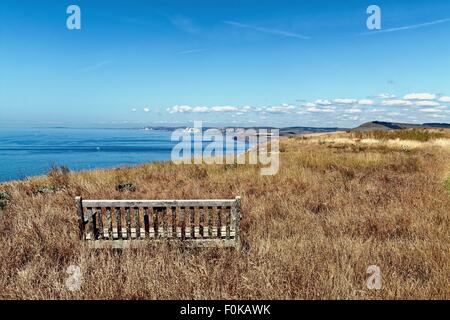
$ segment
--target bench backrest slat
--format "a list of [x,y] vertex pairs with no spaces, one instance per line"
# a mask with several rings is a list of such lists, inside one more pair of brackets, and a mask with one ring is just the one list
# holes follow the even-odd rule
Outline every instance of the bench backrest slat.
[[212,207],[217,206],[229,206],[231,207],[236,206],[236,200],[235,199],[231,200],[82,200],[82,208],[93,207],[118,207],[122,208],[131,207],[137,207],[141,208],[146,207],[181,207],[179,206],[188,207],[201,207],[208,206]]
[[101,247],[111,245],[118,248],[128,245],[130,241],[139,240],[159,240],[164,239],[184,241],[194,245],[220,245],[240,247],[240,198],[221,200],[84,200],[80,197],[76,197],[77,212],[79,220],[80,238],[87,241],[95,242],[95,247]]

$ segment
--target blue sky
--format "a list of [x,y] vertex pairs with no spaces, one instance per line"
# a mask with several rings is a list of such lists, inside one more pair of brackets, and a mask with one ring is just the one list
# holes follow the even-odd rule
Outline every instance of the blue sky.
[[[352,126],[371,120],[414,122],[450,122],[450,2],[446,0],[424,1],[371,1],[353,0],[339,1],[211,0],[155,1],[119,0],[102,1],[96,0],[48,1],[1,0],[0,5],[0,125],[115,125],[128,126],[188,124],[195,120],[204,120],[208,125]],[[372,4],[380,6],[382,14],[382,31],[371,31],[366,28],[367,7]],[[66,8],[74,3],[81,8],[81,30],[67,30],[66,25]]]

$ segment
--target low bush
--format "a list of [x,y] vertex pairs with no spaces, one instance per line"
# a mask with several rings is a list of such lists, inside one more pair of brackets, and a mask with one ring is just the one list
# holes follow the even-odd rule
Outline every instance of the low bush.
[[59,189],[56,186],[52,185],[38,185],[34,187],[34,194],[43,194],[41,195],[49,194],[53,193]]
[[120,192],[126,192],[124,191],[132,192],[136,192],[137,188],[137,186],[133,183],[118,183],[120,184],[116,185],[116,190]]
[[10,193],[8,191],[4,190],[0,190],[0,210],[3,210],[6,206],[11,197]]
[[450,176],[444,183],[444,187],[450,192]]

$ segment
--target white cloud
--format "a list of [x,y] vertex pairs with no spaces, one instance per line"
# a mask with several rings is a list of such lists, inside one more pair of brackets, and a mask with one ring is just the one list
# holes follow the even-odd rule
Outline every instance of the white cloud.
[[197,106],[198,107],[194,107],[192,110],[192,112],[199,113],[206,113],[210,111],[209,108],[205,107]]
[[316,106],[317,105],[324,106],[328,106],[332,104],[332,102],[328,100],[324,99],[319,99],[315,101]]
[[382,99],[391,99],[396,98],[396,96],[392,94],[388,93],[380,93],[382,94],[377,94],[379,95],[375,96],[375,98]]
[[[450,115],[450,108],[446,106],[446,102],[450,102],[450,96],[441,95],[437,95],[429,93],[411,93],[404,95],[405,99],[395,98],[380,99],[373,96],[368,98],[358,99],[349,98],[335,99],[320,98],[311,102],[303,100],[300,105],[294,105],[286,103],[277,105],[261,106],[238,105],[204,106],[176,105],[166,109],[170,113],[210,113],[212,118],[214,114],[223,113],[222,117],[242,117],[246,114],[255,114],[258,119],[262,120],[267,119],[268,114],[277,114],[285,119],[295,121],[295,118],[299,119],[303,115],[310,120],[326,121],[332,119],[336,121],[342,120],[349,121],[353,119],[364,120],[372,119],[376,114],[378,119],[388,120],[387,115],[396,119],[394,121],[409,120],[408,116],[418,115],[430,117],[437,115]],[[382,97],[394,97],[394,95],[386,93],[378,96]],[[144,112],[150,112],[150,109],[145,107]],[[135,108],[131,110],[135,113]],[[215,118],[220,120],[220,116]]]
[[147,113],[148,112],[150,112],[150,109],[148,108],[144,108],[143,111]]
[[350,99],[347,98],[343,99],[336,99],[333,101],[337,104],[354,104],[358,101],[355,99]]
[[361,109],[357,108],[352,108],[344,110],[344,113],[352,114],[357,113],[361,113],[362,111]]
[[234,106],[216,106],[211,108],[211,111],[216,112],[226,112],[237,111],[239,110],[238,107]]
[[434,118],[445,118],[445,116],[444,115],[436,114],[431,114],[430,116]]
[[362,106],[369,106],[374,105],[374,101],[369,99],[362,99],[358,101],[358,104]]
[[193,108],[187,105],[177,105],[167,109],[168,112],[171,113],[183,113],[190,112],[192,109]]
[[291,113],[295,108],[294,106],[286,104],[281,104],[283,105],[269,107],[265,108],[265,110],[263,111],[270,113]]
[[409,101],[405,100],[386,100],[382,101],[381,105],[386,106],[410,106],[414,105]]
[[[192,106],[186,105],[177,105],[167,109],[168,113],[198,113],[219,112],[217,113],[225,112],[240,111],[238,107],[234,106],[215,106],[210,108],[202,106],[190,107]],[[244,112],[246,112],[245,109]]]
[[420,109],[419,111],[425,113],[438,113],[442,112],[442,110],[433,108],[428,108],[424,109]]
[[414,104],[416,104],[416,106],[421,107],[436,107],[441,105],[437,102],[433,101],[418,101]]
[[309,112],[316,113],[331,113],[335,112],[335,110],[330,108],[325,108],[309,107],[311,108],[307,108],[308,113]]
[[435,94],[427,93],[411,93],[406,95],[405,95],[403,99],[406,100],[434,100],[436,99],[436,95]]

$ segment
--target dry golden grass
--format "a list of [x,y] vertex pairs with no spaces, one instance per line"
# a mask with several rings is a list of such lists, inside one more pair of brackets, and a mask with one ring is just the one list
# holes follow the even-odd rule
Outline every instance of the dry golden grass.
[[404,130],[370,131],[352,131],[350,134],[351,137],[359,139],[370,138],[381,140],[391,140],[395,139],[408,140],[419,141],[424,142],[444,138],[450,138],[450,134],[449,130],[445,129],[408,129]]
[[[260,176],[258,166],[177,166],[170,163],[157,163],[131,168],[74,173],[67,180],[56,173],[22,182],[11,182],[0,187],[11,194],[0,222],[0,298],[9,299],[257,299],[450,299],[450,197],[443,184],[450,171],[450,149],[432,139],[419,148],[405,149],[383,140],[376,143],[363,143],[349,133],[336,136],[283,139],[281,143],[281,168],[276,176]],[[165,247],[127,250],[122,253],[110,251],[90,251],[78,241],[74,198],[77,194],[85,198],[152,199],[232,198],[237,195],[242,196],[243,211],[242,236],[245,243],[243,252],[218,249],[186,251],[179,248]],[[80,265],[83,272],[81,291],[69,292],[65,286],[68,265]],[[379,265],[382,272],[382,289],[371,291],[365,287],[366,270],[369,265]],[[138,190],[121,192],[115,189],[118,183],[133,183]]]

